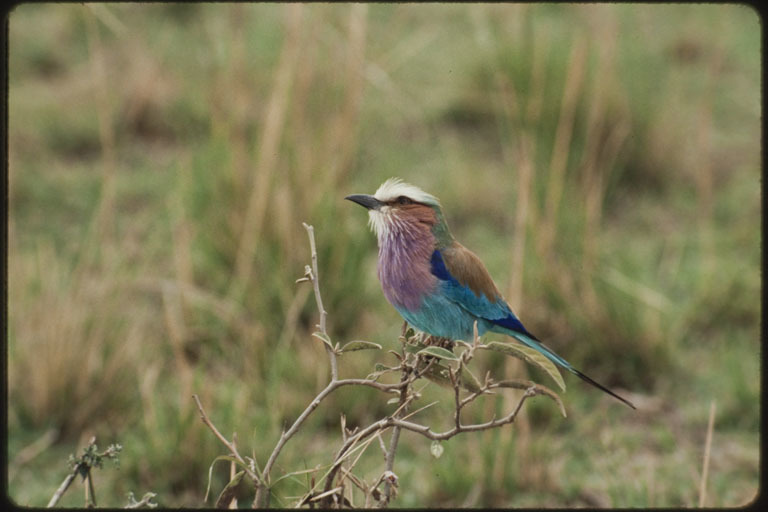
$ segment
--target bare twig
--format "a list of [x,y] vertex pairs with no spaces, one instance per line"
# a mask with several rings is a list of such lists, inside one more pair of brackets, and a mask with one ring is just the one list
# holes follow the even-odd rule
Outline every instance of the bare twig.
[[[400,435],[400,427],[394,427],[392,433],[389,447],[386,453],[386,458],[385,463],[386,471],[392,473],[394,468],[394,461]],[[403,365],[403,371],[401,377],[401,383],[407,383],[399,390],[400,396],[398,409],[395,414],[399,417],[405,412],[407,400],[409,376],[406,365]],[[386,506],[389,502],[392,496],[392,485],[390,481],[385,481],[384,499],[380,502],[380,506]]]
[[92,473],[90,468],[87,468],[85,476],[85,508],[95,508],[97,505],[95,495],[95,490],[93,484]]
[[[386,462],[388,454],[388,450],[384,442],[383,438],[380,436],[378,437],[379,443],[379,445],[382,451],[385,461]],[[346,439],[343,440],[346,441]]]
[[409,430],[420,434],[429,439],[439,441],[447,440],[463,432],[476,432],[499,427],[514,422],[514,421],[526,399],[533,396],[537,393],[534,388],[529,388],[523,395],[514,410],[507,415],[499,419],[493,419],[487,422],[474,424],[455,426],[450,430],[443,432],[433,432],[430,427],[393,418],[386,419],[385,427],[389,425],[398,426],[403,429]]
[[[311,252],[312,271],[309,276],[312,282],[314,290],[317,307],[320,315],[319,328],[321,333],[327,335],[326,325],[327,313],[323,306],[322,297],[320,292],[318,274],[318,267],[317,262],[318,258],[314,236],[314,231],[313,226],[302,223],[308,234]],[[326,350],[329,356],[331,369],[332,380],[338,380],[338,371],[336,355],[327,345]]]
[[218,430],[208,417],[198,397],[195,393],[193,397],[203,422],[225,446],[228,450],[242,466],[246,473],[253,481],[257,488],[262,486],[263,482],[259,475],[253,470],[251,465],[240,455],[234,443],[227,440]]
[[295,434],[306,419],[319,405],[322,400],[336,389],[338,388],[338,381],[332,381],[319,393],[302,413],[294,422],[289,429],[282,433],[265,466],[263,472],[265,479],[268,479],[270,472],[282,449],[287,442]]
[[[236,465],[233,460],[230,464],[230,482],[229,487],[236,479],[238,474]],[[233,496],[228,507],[228,508],[233,509],[237,509],[237,498]],[[237,437],[236,432],[233,432],[232,439],[232,443],[233,447],[237,448]],[[242,474],[241,472],[239,478],[242,479]],[[231,486],[234,488],[235,486]]]
[[[460,387],[458,379],[457,372],[451,367],[449,367],[449,375],[452,385],[454,389],[454,402],[455,406],[454,415],[454,423],[457,428],[461,427],[460,415],[462,407],[462,403],[460,395]],[[460,360],[459,369],[461,369],[464,362]]]
[[[331,489],[336,474],[345,455],[352,446],[361,440],[375,433],[394,427],[414,432],[434,441],[444,441],[464,432],[476,432],[500,427],[513,422],[519,413],[525,401],[539,392],[532,385],[524,393],[514,410],[507,415],[499,419],[493,418],[487,422],[465,425],[459,425],[443,432],[435,432],[428,425],[424,425],[389,416],[373,423],[349,438],[339,451],[330,472],[326,478],[325,492]],[[330,502],[326,500],[320,504],[325,507],[330,506]],[[472,393],[478,396],[482,393]]]
[[47,508],[51,508],[55,506],[69,487],[74,479],[77,475],[79,471],[79,464],[72,471],[64,480],[52,497],[48,504],[47,503]]

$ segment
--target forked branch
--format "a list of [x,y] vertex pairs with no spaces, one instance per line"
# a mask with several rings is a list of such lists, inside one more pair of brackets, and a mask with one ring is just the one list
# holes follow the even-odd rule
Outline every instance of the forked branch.
[[[442,348],[424,348],[424,340],[415,336],[409,337],[404,326],[400,352],[390,351],[398,359],[399,365],[378,370],[366,378],[339,379],[338,356],[344,349],[331,343],[327,331],[327,313],[324,308],[320,289],[316,246],[313,227],[303,223],[308,235],[311,252],[311,265],[305,266],[305,275],[296,282],[312,281],[319,317],[317,337],[323,340],[330,367],[330,381],[313,399],[291,425],[281,433],[261,472],[255,460],[243,458],[238,452],[236,445],[221,434],[206,414],[197,395],[193,396],[203,422],[227,449],[255,484],[256,492],[253,508],[268,508],[272,482],[270,476],[278,458],[286,444],[298,433],[307,419],[327,396],[343,386],[364,386],[398,396],[397,407],[393,413],[361,429],[349,432],[342,421],[342,445],[336,453],[325,474],[316,484],[312,477],[312,488],[296,503],[324,507],[350,505],[344,494],[347,486],[363,490],[366,506],[374,499],[379,507],[387,507],[393,497],[398,478],[394,471],[395,458],[402,430],[413,432],[433,441],[444,441],[462,433],[484,431],[513,423],[527,399],[538,394],[546,394],[558,402],[562,410],[562,404],[556,394],[544,387],[529,381],[493,381],[487,373],[482,383],[473,376],[467,367],[477,349],[493,348],[480,343],[476,325],[473,343],[456,342],[465,349],[455,357],[452,352]],[[413,388],[414,383],[423,376],[452,388],[454,407],[453,427],[444,431],[436,431],[430,426],[413,421],[412,417],[426,409],[428,405],[409,413],[408,408],[418,395]],[[494,417],[485,422],[462,424],[461,411],[474,400],[499,388],[517,388],[525,391],[513,410],[501,418]],[[367,484],[364,480],[353,474],[352,470],[362,454],[377,437],[384,456],[385,470],[372,484]],[[378,383],[379,376],[391,372],[400,373],[399,383]],[[392,433],[387,447],[380,435],[391,429]],[[454,361],[457,365],[451,366],[448,361]],[[384,483],[383,493],[378,489]],[[462,397],[462,391],[469,392]]]

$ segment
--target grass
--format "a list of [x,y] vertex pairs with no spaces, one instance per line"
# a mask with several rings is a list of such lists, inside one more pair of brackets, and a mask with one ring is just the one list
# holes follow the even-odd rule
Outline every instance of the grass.
[[[353,8],[324,5],[49,4],[17,6],[9,18],[8,461],[53,429],[56,442],[9,473],[8,494],[19,505],[44,506],[66,474],[66,459],[95,434],[101,447],[118,441],[124,447],[119,471],[108,467],[93,474],[100,506],[122,506],[127,493],[157,492],[162,506],[202,507],[209,465],[222,450],[195,414],[191,394],[197,392],[218,427],[238,434],[242,450],[264,460],[285,424],[295,418],[328,378],[320,345],[310,335],[317,320],[310,289],[293,285],[310,259],[301,221],[314,224],[329,332],[334,340],[367,339],[391,348],[402,322],[382,296],[375,278],[375,243],[362,212],[342,200],[349,193],[372,192],[386,177],[401,176],[440,197],[456,238],[479,254],[526,326],[586,373],[630,395],[640,410],[628,411],[569,378],[564,420],[549,402],[533,400],[513,428],[452,439],[439,459],[431,457],[428,442],[403,434],[396,469],[402,483],[396,506],[572,506],[662,507],[697,506],[710,401],[716,402],[706,506],[738,506],[758,493],[760,238],[760,30],[755,11],[737,5],[447,5],[361,4]],[[373,392],[343,389],[325,402],[279,459],[278,473],[324,464],[339,444],[338,417],[343,411],[349,425],[368,423],[391,409]],[[382,357],[363,352],[343,356],[341,374],[364,377]],[[496,374],[546,378],[499,356],[480,361]],[[306,477],[281,481],[278,496],[297,496],[308,486]],[[479,418],[500,411],[504,402],[488,399],[471,411]],[[229,467],[214,466],[213,494],[225,484]],[[431,424],[447,420],[440,404],[424,414]],[[372,450],[359,464],[373,473],[381,467]],[[446,400],[444,390],[428,385],[423,400]],[[83,505],[73,489],[61,505]]]

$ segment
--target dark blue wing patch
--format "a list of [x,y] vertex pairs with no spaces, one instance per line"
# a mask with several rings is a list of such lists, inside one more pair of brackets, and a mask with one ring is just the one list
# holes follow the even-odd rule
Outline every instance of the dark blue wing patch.
[[518,318],[511,312],[507,317],[497,320],[491,320],[491,322],[501,327],[515,331],[519,332],[528,336],[533,339],[538,341],[538,339],[526,329]]
[[432,254],[431,259],[431,273],[441,280],[446,281],[454,281],[458,286],[458,283],[454,277],[450,274],[443,260],[442,255],[438,249],[435,249]]

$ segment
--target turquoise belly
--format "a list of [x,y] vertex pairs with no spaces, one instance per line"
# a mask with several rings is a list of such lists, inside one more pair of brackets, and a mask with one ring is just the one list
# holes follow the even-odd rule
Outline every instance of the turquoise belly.
[[473,341],[473,328],[475,320],[477,320],[479,336],[487,331],[490,326],[484,319],[479,319],[457,304],[440,295],[425,295],[421,302],[420,307],[414,310],[409,310],[395,306],[398,311],[408,323],[417,329],[431,335],[456,340]]

